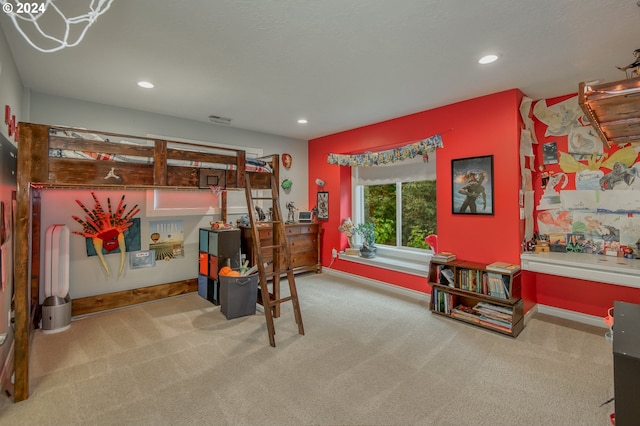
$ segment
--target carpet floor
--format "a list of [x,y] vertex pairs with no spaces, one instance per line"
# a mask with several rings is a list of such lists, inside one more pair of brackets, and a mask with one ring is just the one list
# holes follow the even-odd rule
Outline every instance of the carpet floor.
[[373,287],[335,274],[321,273],[296,277],[305,331],[299,336],[290,303],[283,305],[281,317],[276,319],[276,348],[270,347],[261,306],[256,315],[227,320],[220,310],[195,293],[75,319],[68,330],[48,335],[36,330],[31,350],[29,399],[19,403],[0,397],[0,423],[16,425],[343,425],[606,425],[614,404],[601,405],[613,396],[612,347],[604,338],[604,329],[539,314],[530,319],[522,333],[515,339],[429,313],[427,297]]

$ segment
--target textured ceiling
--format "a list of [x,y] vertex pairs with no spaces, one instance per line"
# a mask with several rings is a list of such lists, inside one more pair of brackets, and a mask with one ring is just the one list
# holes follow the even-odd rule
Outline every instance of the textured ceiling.
[[[535,100],[577,92],[579,81],[624,79],[626,74],[614,68],[633,62],[633,51],[640,47],[640,9],[635,0],[214,0],[208,1],[115,0],[110,9],[99,18],[80,45],[54,53],[40,53],[27,44],[3,13],[0,22],[26,88],[45,93],[203,121],[210,115],[232,118],[231,126],[304,140],[516,87]],[[56,4],[71,14],[89,4],[89,0],[56,0]],[[484,67],[476,63],[479,56],[496,51],[502,56],[499,62]],[[136,81],[151,80],[157,87],[151,91],[136,87]],[[295,123],[300,116],[309,119],[307,126]]]

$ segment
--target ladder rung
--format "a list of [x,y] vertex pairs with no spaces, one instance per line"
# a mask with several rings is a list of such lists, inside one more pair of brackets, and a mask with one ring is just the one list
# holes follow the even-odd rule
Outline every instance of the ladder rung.
[[272,300],[269,301],[269,305],[272,306],[283,303],[289,301],[293,300],[292,296],[288,296],[283,298]]
[[282,249],[284,248],[283,245],[264,245],[266,246],[261,246],[261,249]]
[[276,199],[272,197],[252,197],[252,200],[271,200],[275,201]]
[[291,271],[291,272],[293,271],[292,269],[286,270],[287,269],[275,272],[270,272],[263,274],[265,275],[265,279],[268,278],[272,278],[276,276],[281,276]]

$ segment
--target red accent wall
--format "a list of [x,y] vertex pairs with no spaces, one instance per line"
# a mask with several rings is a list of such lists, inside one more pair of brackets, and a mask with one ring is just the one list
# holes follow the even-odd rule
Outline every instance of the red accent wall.
[[[607,316],[607,310],[613,306],[613,301],[617,300],[632,303],[640,303],[640,289],[597,282],[524,271],[523,276],[523,299],[525,299],[525,311],[535,303],[602,317]],[[535,125],[535,131],[538,145],[534,145],[536,159],[534,163],[535,169],[532,177],[535,194],[535,205],[537,205],[543,193],[541,172],[542,158],[542,145],[549,142],[556,142],[558,151],[568,152],[568,139],[567,135],[555,136],[545,136],[547,126],[530,113]],[[538,102],[545,101],[549,107],[576,96],[576,93],[534,102],[532,108]],[[559,164],[543,165],[543,171],[552,174],[562,172]],[[568,173],[569,178],[566,190],[575,189],[575,177],[572,173]],[[613,146],[606,151],[610,156],[621,148],[617,146]],[[607,168],[602,170],[608,172]]]
[[640,290],[636,288],[558,276],[524,271],[527,283],[533,283],[536,289],[537,303],[545,305],[596,316],[605,317],[609,308],[613,307],[614,301],[624,301],[630,303],[640,304]]
[[[309,181],[310,207],[315,204],[315,193],[319,190],[329,191],[329,220],[323,224],[322,262],[325,267],[330,263],[332,247],[340,250],[346,247],[346,238],[337,230],[343,218],[351,216],[351,168],[327,164],[327,153],[343,154],[388,149],[392,146],[401,146],[441,132],[445,148],[437,150],[437,188],[439,251],[452,251],[461,259],[483,262],[504,261],[519,263],[522,235],[519,211],[520,168],[519,163],[519,136],[521,125],[519,105],[523,95],[518,89],[506,91],[469,100],[310,140],[308,145],[309,157]],[[452,214],[451,187],[451,159],[494,155],[494,216]],[[426,292],[430,291],[425,278],[354,263],[337,260],[331,266],[336,269],[404,287]],[[316,177],[325,180],[325,186],[321,190],[315,183]]]
[[[388,149],[394,145],[400,146],[442,132],[444,148],[437,151],[437,191],[439,250],[455,252],[460,259],[488,262],[498,260],[519,263],[524,224],[519,215],[520,164],[519,139],[521,124],[519,105],[523,95],[519,90],[514,89],[417,113],[315,139],[309,141],[309,180],[310,208],[315,204],[315,193],[320,190],[329,191],[329,220],[323,224],[322,262],[325,267],[331,262],[331,248],[344,249],[347,245],[346,238],[337,230],[342,219],[351,215],[351,168],[330,165],[325,161],[328,153],[352,153]],[[604,316],[615,299],[640,304],[640,289],[522,271],[522,293],[526,312],[537,303],[597,316]],[[494,154],[494,216],[453,215],[451,197],[451,159]],[[346,261],[336,260],[331,267],[335,269],[411,289],[426,292],[430,291],[425,278]],[[534,173],[533,180],[537,203],[541,194],[539,174]],[[545,142],[544,129],[536,122],[536,133],[541,144]],[[575,95],[567,95],[546,101],[551,105]],[[548,140],[560,140],[560,150],[566,150],[566,139],[555,137]],[[324,188],[320,188],[314,183],[317,177],[327,182]],[[536,169],[542,153],[536,152]],[[554,171],[559,166],[549,166]]]

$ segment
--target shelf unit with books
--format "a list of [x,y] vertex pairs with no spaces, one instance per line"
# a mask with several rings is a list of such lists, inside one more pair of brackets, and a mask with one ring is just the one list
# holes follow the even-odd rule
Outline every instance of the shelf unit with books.
[[514,337],[518,335],[524,327],[524,317],[523,302],[521,298],[521,284],[520,271],[516,270],[511,273],[501,273],[487,269],[489,264],[461,260],[445,261],[432,259],[429,266],[429,284],[432,288],[430,306],[431,312]]

